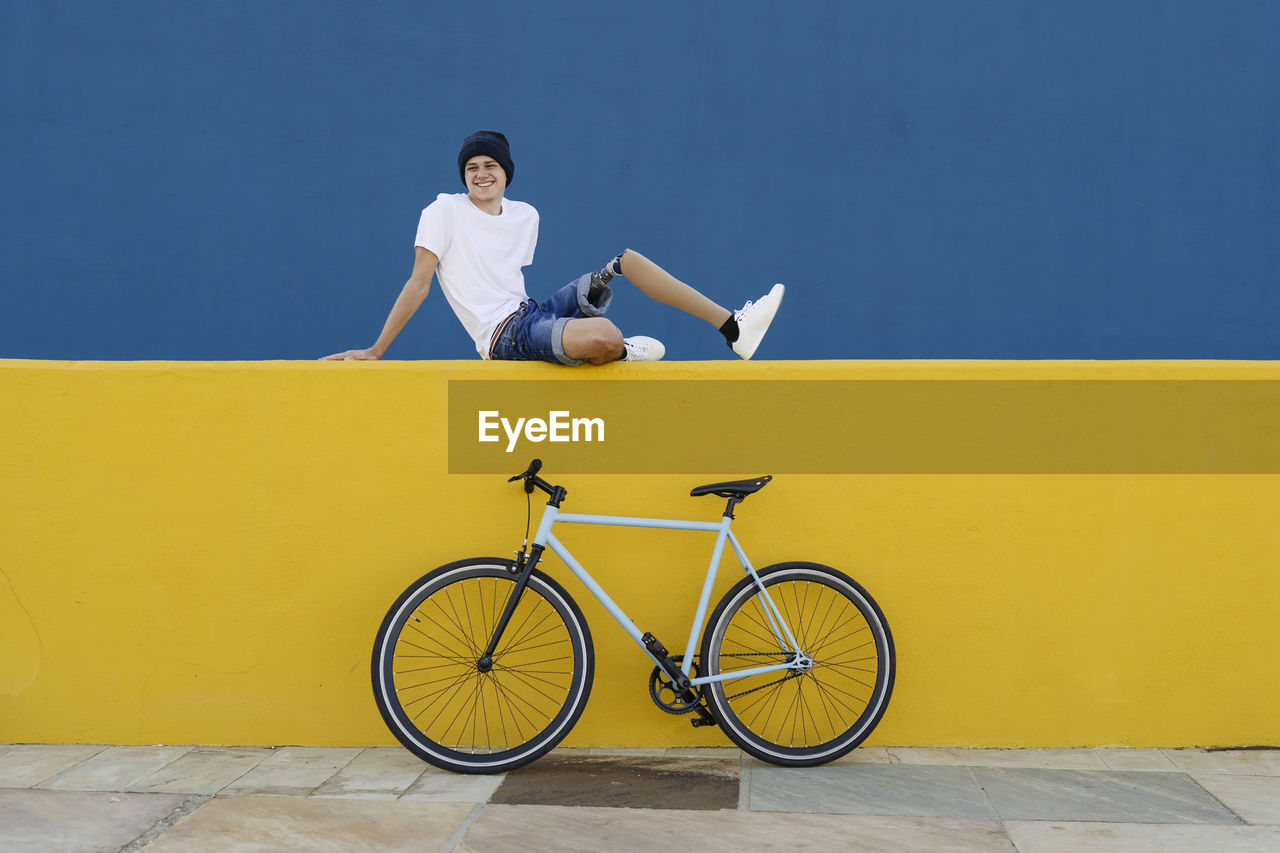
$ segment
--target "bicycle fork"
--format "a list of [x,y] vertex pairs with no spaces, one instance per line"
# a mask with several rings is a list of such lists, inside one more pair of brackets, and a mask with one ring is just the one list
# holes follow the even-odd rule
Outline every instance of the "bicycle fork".
[[476,663],[477,670],[485,674],[492,669],[493,657],[505,631],[544,549],[542,545],[534,544],[527,553],[522,549],[511,569],[512,574],[517,574],[517,581],[495,626],[494,631],[485,650]]

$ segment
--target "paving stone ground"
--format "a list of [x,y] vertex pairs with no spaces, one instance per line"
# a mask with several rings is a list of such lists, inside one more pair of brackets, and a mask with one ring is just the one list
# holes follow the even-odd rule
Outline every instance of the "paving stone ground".
[[397,748],[250,748],[0,744],[0,851],[152,851],[365,850],[514,851],[518,850],[647,851],[687,846],[691,837],[705,851],[825,849],[988,851],[1031,853],[1134,851],[1280,851],[1280,750],[996,750],[865,748],[824,767],[790,770],[761,763],[732,749],[662,750],[558,750],[531,766],[500,776],[464,776],[438,771]]

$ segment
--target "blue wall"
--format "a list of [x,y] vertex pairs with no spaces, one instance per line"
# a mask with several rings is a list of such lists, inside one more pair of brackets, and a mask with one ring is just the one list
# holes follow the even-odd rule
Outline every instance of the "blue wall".
[[[786,305],[759,357],[1276,358],[1280,309],[1280,2],[1129,0],[1113,3],[931,0],[617,4],[594,1],[457,3],[224,0],[217,2],[0,2],[0,357],[135,359],[309,358],[372,342],[410,267],[417,212],[439,192],[460,190],[454,158],[463,135],[479,127],[503,129],[511,139],[518,172],[509,194],[541,209],[540,251],[526,277],[535,296],[597,265],[626,245],[639,249],[727,305],[760,295],[777,279],[790,284]],[[624,330],[664,337],[671,358],[702,359],[729,355],[712,330],[626,292],[613,310]],[[437,291],[389,352],[389,358],[472,358],[474,351]]]

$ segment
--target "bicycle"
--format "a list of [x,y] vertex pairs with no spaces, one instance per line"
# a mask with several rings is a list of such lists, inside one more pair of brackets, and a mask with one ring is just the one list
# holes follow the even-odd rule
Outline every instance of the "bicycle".
[[[595,658],[590,630],[576,602],[560,584],[537,567],[549,547],[655,663],[649,684],[652,701],[669,714],[693,714],[694,727],[718,725],[737,746],[759,759],[782,766],[816,766],[849,753],[871,733],[884,715],[893,687],[896,659],[891,633],[880,608],[861,585],[837,569],[809,562],[784,562],[755,571],[730,527],[736,507],[771,481],[771,476],[694,487],[690,496],[714,495],[728,500],[720,522],[562,513],[567,491],[538,477],[542,462],[534,458],[527,470],[507,481],[523,480],[527,497],[537,488],[550,496],[531,545],[527,537],[514,559],[476,558],[449,563],[418,579],[399,596],[379,627],[372,659],[373,692],[384,721],[403,746],[434,766],[461,773],[501,773],[520,767],[546,754],[567,735],[583,711],[592,686]],[[684,654],[672,656],[652,633],[642,632],[551,532],[555,524],[586,524],[716,532],[717,536]],[[713,585],[727,541],[745,572],[706,618]],[[697,656],[693,651],[705,622]]]

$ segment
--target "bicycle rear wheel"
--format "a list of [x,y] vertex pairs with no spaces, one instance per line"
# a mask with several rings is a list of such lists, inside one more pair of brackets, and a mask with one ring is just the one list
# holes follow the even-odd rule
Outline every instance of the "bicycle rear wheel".
[[[810,766],[825,763],[848,753],[870,734],[884,714],[892,690],[896,665],[892,635],[877,604],[858,583],[833,568],[811,563],[782,563],[759,571],[760,579],[803,652],[812,658],[812,666],[801,671],[785,670],[709,683],[703,688],[710,710],[729,737],[745,751],[759,759],[784,766]],[[741,579],[721,600],[709,621],[700,647],[705,675],[716,675],[792,661],[791,651],[777,639],[764,599],[752,577]]]
[[440,768],[463,773],[500,773],[525,765],[550,751],[570,730],[585,707],[592,683],[595,657],[589,629],[577,605],[561,585],[535,569],[486,672],[477,666],[517,580],[509,560],[478,558],[447,564],[416,581],[397,599],[378,631],[372,659],[372,680],[376,702],[386,724],[406,749]]

